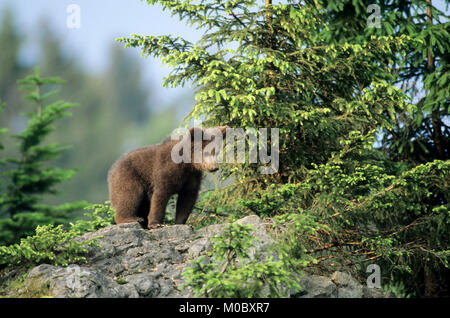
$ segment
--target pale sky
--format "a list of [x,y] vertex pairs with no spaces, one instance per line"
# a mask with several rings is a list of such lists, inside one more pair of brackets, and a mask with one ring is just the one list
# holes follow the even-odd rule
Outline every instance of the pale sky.
[[[132,34],[155,35],[173,34],[194,42],[201,38],[201,32],[186,26],[175,17],[171,18],[169,13],[158,6],[153,6],[138,0],[33,0],[0,0],[0,12],[7,6],[13,9],[20,32],[26,37],[27,41],[21,55],[22,59],[28,64],[34,65],[38,64],[39,54],[36,46],[39,31],[36,27],[41,19],[47,19],[51,27],[63,40],[63,46],[66,52],[79,58],[87,70],[97,73],[107,67],[109,55],[108,50],[118,37],[128,36]],[[170,69],[164,66],[158,59],[148,58],[140,58],[141,50],[132,48],[124,49],[132,52],[139,58],[143,68],[144,79],[152,85],[158,101],[169,102],[181,94],[180,90],[161,88],[162,78],[170,73]],[[67,21],[71,13],[66,10],[72,4],[77,4],[80,9],[80,29],[67,27]]]

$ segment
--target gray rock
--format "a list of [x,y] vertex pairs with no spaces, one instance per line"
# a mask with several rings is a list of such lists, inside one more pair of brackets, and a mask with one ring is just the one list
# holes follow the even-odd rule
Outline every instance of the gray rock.
[[170,226],[165,226],[158,229],[154,229],[149,231],[149,237],[154,240],[159,240],[178,241],[187,239],[193,236],[193,232],[192,227],[188,225],[174,225]]
[[[212,249],[211,238],[221,234],[227,224],[211,225],[195,231],[188,225],[174,225],[152,230],[146,230],[136,223],[109,226],[98,231],[81,236],[78,240],[84,240],[99,236],[98,247],[89,248],[86,264],[60,267],[43,264],[35,267],[29,271],[24,283],[25,288],[31,284],[48,285],[52,297],[84,297],[91,298],[114,297],[118,298],[133,297],[194,297],[193,289],[189,287],[183,289],[184,280],[182,274],[191,261],[204,257],[202,262],[209,263],[214,260],[206,254]],[[317,275],[305,275],[298,279],[303,290],[290,296],[307,298],[320,297],[387,297],[385,292],[364,287],[349,274],[336,271],[331,278]],[[250,215],[234,223],[253,226],[253,236],[257,239],[250,253],[250,258],[264,261],[269,256],[277,256],[268,248],[275,242],[266,230],[264,221],[255,215]]]
[[337,287],[330,278],[317,275],[306,275],[300,278],[299,283],[302,288],[298,296],[300,298],[334,298],[338,297]]
[[74,297],[78,298],[82,297],[91,298],[116,297],[115,298],[137,297],[138,295],[135,289],[129,286],[123,287],[116,282],[111,278],[96,270],[89,268],[76,265],[71,265],[67,267],[58,267],[47,265],[41,265],[31,270],[27,277],[25,285],[33,281],[42,284],[49,283],[49,287],[52,293],[53,297],[58,298]]
[[187,252],[187,257],[190,259],[194,259],[199,257],[200,255],[205,254],[205,252],[209,250],[212,246],[212,245],[209,238],[202,237],[192,242],[192,244],[189,248]]
[[350,274],[337,271],[332,274],[331,278],[334,283],[338,286],[338,298],[363,298],[363,286],[354,278]]
[[331,278],[334,283],[340,286],[354,286],[359,285],[359,282],[348,273],[341,272],[337,271],[336,271],[332,274]]
[[131,286],[134,286],[140,297],[154,297],[158,295],[160,291],[160,287],[154,278],[147,273],[143,273],[139,274],[130,275],[123,278],[126,280]]
[[210,238],[214,236],[219,235],[222,233],[223,229],[226,225],[227,224],[215,224],[213,225],[212,225],[199,229],[196,233],[198,237],[206,237]]
[[346,287],[338,288],[338,298],[362,298],[363,296],[363,287],[361,286],[356,286],[352,287]]
[[378,288],[370,288],[366,286],[363,286],[363,298],[395,298],[395,296],[392,292],[383,290]]

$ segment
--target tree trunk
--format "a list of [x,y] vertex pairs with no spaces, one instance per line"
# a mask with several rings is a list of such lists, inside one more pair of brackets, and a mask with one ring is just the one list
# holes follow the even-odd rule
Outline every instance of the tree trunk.
[[435,278],[432,268],[431,270],[431,265],[426,263],[424,267],[424,292],[423,296],[427,298],[430,298],[437,297],[437,291],[436,276]]

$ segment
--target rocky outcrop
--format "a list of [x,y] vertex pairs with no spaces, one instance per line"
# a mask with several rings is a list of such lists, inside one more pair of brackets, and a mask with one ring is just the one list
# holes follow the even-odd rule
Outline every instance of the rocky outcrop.
[[[194,297],[191,288],[181,289],[184,281],[181,275],[188,264],[206,253],[211,247],[211,238],[221,233],[225,224],[213,225],[194,231],[189,225],[174,225],[148,231],[143,229],[136,223],[109,226],[94,233],[85,234],[81,239],[102,236],[98,243],[101,248],[91,248],[85,265],[70,265],[66,267],[60,267],[44,264],[33,268],[29,271],[24,285],[46,285],[51,296],[57,297]],[[388,297],[386,293],[380,290],[366,288],[351,276],[345,273],[335,272],[331,277],[303,275],[299,280],[303,290],[291,297]],[[253,225],[253,235],[259,238],[249,256],[262,255],[273,240],[267,232],[261,219],[256,216],[248,216],[236,222],[240,224]]]

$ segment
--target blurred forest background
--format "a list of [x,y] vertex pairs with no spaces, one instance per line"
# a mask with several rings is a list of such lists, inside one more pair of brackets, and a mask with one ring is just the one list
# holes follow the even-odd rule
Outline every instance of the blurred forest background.
[[[0,99],[7,105],[0,118],[0,127],[8,127],[11,134],[19,133],[26,127],[26,118],[20,114],[27,110],[27,104],[18,88],[16,81],[33,72],[34,66],[38,64],[42,77],[58,76],[70,84],[61,86],[60,98],[80,105],[71,110],[74,116],[57,121],[57,133],[51,134],[46,142],[72,146],[53,163],[63,169],[77,169],[76,175],[70,180],[64,182],[57,188],[62,191],[58,196],[48,196],[48,204],[85,200],[89,202],[102,202],[108,199],[106,179],[108,169],[119,156],[130,149],[159,142],[179,125],[181,119],[193,104],[193,94],[189,93],[174,94],[161,103],[156,95],[160,89],[155,81],[149,82],[144,79],[144,72],[149,71],[144,66],[147,61],[140,58],[140,53],[136,50],[126,50],[111,37],[108,44],[108,55],[104,57],[107,65],[104,70],[88,70],[82,60],[64,47],[64,40],[44,15],[36,23],[38,38],[33,40],[38,42],[38,56],[37,63],[28,63],[21,57],[30,55],[25,45],[30,36],[25,34],[17,17],[17,13],[10,4],[0,3],[0,43],[9,43],[3,46],[0,55]],[[14,157],[18,148],[13,145],[16,141],[5,138],[2,157]]]

